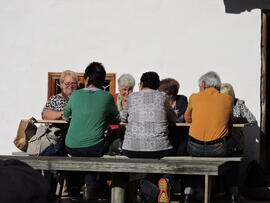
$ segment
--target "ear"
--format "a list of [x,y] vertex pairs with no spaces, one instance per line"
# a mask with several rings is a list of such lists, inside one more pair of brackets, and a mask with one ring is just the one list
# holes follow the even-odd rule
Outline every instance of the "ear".
[[89,77],[87,77],[84,82],[85,87],[89,86],[88,85],[88,83]]
[[202,81],[202,85],[203,89],[206,89],[207,88],[206,83],[205,81]]
[[200,85],[200,91],[202,91],[206,89],[206,85],[205,81],[202,81]]
[[143,82],[140,82],[139,89],[140,90],[144,89],[143,88]]

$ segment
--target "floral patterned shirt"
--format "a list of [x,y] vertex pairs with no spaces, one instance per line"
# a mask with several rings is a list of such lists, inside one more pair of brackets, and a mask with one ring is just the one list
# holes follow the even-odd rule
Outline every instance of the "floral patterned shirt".
[[63,111],[64,108],[68,102],[69,101],[65,98],[58,95],[53,95],[55,96],[51,96],[47,101],[43,109],[43,111],[46,110],[52,110],[60,112]]
[[233,123],[255,123],[257,122],[255,117],[246,106],[244,101],[243,100],[235,99],[233,110]]

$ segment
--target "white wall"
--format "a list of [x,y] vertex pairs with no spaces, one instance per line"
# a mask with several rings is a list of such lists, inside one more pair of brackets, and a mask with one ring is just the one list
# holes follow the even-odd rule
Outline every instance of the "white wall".
[[47,73],[62,71],[69,68],[82,73],[86,66],[93,60],[103,62],[108,72],[113,72],[119,75],[125,72],[129,72],[135,76],[137,81],[142,73],[150,70],[157,71],[161,77],[173,77],[180,81],[182,93],[188,96],[192,93],[198,91],[198,78],[204,73],[210,70],[218,72],[224,82],[229,82],[233,84],[238,97],[245,100],[247,105],[259,120],[260,112],[259,94],[260,78],[260,10],[238,14],[226,14],[223,1],[203,0],[112,0],[23,0],[0,0],[0,71],[1,75],[0,86],[1,99],[0,112],[0,154],[9,154],[13,151],[17,151],[12,142],[15,136],[20,119],[27,118],[33,116],[39,119],[41,111],[46,101],[47,95]]

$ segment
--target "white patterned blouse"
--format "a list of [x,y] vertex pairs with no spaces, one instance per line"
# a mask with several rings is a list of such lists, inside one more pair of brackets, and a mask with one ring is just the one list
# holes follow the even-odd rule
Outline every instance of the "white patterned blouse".
[[153,90],[148,89],[133,93],[129,95],[127,102],[122,113],[121,120],[128,123],[125,134],[122,148],[125,150],[134,151],[140,151],[149,152],[167,150],[172,148],[168,138],[169,131],[168,130],[168,124],[175,124],[176,116],[173,110],[170,106],[166,98],[165,94],[159,91]]

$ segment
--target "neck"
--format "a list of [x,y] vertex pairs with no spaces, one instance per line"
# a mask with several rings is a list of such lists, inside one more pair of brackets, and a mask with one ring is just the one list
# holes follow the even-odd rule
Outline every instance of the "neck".
[[143,87],[143,88],[140,89],[142,90],[153,90],[151,88],[147,88]]
[[69,96],[71,95],[68,95],[62,92],[61,95],[63,98],[68,99],[69,99]]
[[87,85],[86,88],[99,88],[91,84],[89,85]]

